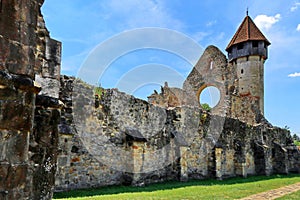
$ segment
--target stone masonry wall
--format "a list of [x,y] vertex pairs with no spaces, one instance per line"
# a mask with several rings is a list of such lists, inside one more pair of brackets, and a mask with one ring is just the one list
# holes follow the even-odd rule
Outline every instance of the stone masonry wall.
[[54,188],[56,168],[57,157],[58,139],[58,125],[60,118],[60,108],[61,106],[58,100],[50,97],[41,96],[37,96],[36,101],[34,117],[34,122],[33,131],[30,135],[29,148],[29,163],[27,183],[26,184],[30,193],[31,197],[29,198],[38,200],[43,199],[51,199]]
[[51,199],[53,190],[54,180],[54,173],[56,169],[57,129],[57,125],[60,114],[59,110],[61,105],[58,100],[59,84],[55,84],[55,87],[50,90],[52,84],[45,84],[46,79],[53,83],[59,83],[60,69],[60,57],[61,43],[50,38],[49,33],[46,29],[40,9],[44,1],[42,0],[24,0],[20,1],[10,0],[1,0],[0,15],[0,199]]
[[[101,187],[99,186],[122,184],[121,176],[122,174],[101,163],[93,156],[90,153],[83,143],[82,140],[77,133],[77,124],[74,123],[74,119],[73,110],[76,105],[72,98],[80,98],[80,101],[89,100],[85,97],[93,95],[92,87],[85,84],[82,85],[82,91],[74,93],[74,84],[75,79],[72,77],[62,76],[61,81],[60,99],[64,104],[61,113],[61,118],[59,128],[58,167],[56,177],[56,190],[61,191],[71,189],[80,188]],[[91,104],[94,105],[94,98],[91,98]],[[93,128],[97,128],[96,124]]]
[[27,171],[29,167],[28,159],[29,136],[32,131],[33,121],[34,118],[33,113],[35,98],[35,88],[31,79],[20,76],[13,76],[0,70],[0,199],[22,199],[30,196],[26,183],[27,181]]
[[156,92],[148,97],[149,102],[164,108],[185,105],[201,107],[200,96],[203,90],[210,86],[216,87],[220,93],[220,99],[216,106],[211,111],[212,114],[234,118],[249,124],[256,125],[264,121],[266,121],[263,116],[263,79],[264,61],[254,56],[248,58],[239,59],[238,64],[228,62],[225,55],[215,46],[208,46],[205,50],[201,57],[188,76],[183,85],[183,89],[175,88],[163,87],[160,95]]
[[[72,77],[60,76],[61,43],[51,38],[47,29],[40,10],[44,0],[1,0],[0,15],[0,199],[51,199],[55,184],[57,191],[81,188],[97,187],[109,185],[142,185],[169,180],[182,180],[210,178],[222,179],[227,177],[263,174],[299,172],[300,166],[299,150],[293,145],[289,132],[283,129],[273,127],[263,118],[258,102],[251,96],[246,96],[236,93],[240,86],[236,80],[237,76],[236,69],[227,63],[226,57],[215,46],[208,47],[183,86],[183,90],[176,88],[162,87],[162,93],[151,95],[150,103],[113,89],[95,88]],[[211,84],[219,88],[221,93],[221,101],[211,113],[203,111],[198,104],[198,98],[202,90]],[[241,105],[240,109],[233,105]]]
[[222,179],[229,177],[263,174],[299,172],[299,152],[296,151],[288,131],[271,126],[267,123],[255,126],[247,124],[236,119],[215,115],[202,111],[199,107],[187,106],[165,108],[153,105],[114,89],[95,88],[79,80],[72,79],[72,115],[74,119],[71,125],[76,131],[71,135],[64,134],[60,136],[60,149],[56,187],[58,191],[78,188],[97,187],[107,185],[117,185],[122,184],[141,185],[169,180],[182,180],[212,178]]
[[[73,92],[68,98],[72,97],[72,106],[74,121],[69,127],[73,127],[77,130],[72,134],[61,133],[57,176],[56,180],[57,190],[92,187],[97,187],[107,185],[126,184],[143,184],[136,172],[140,172],[132,157],[136,154],[136,163],[139,163],[139,151],[143,151],[147,150],[150,152],[162,147],[173,139],[169,132],[166,124],[169,119],[166,110],[158,107],[152,106],[146,102],[115,90],[104,90],[99,102],[95,102],[94,88],[77,80],[73,85]],[[161,170],[164,165],[157,170],[152,171],[156,164],[153,157],[144,158],[144,166],[151,169],[143,169],[144,176],[148,177],[150,183],[173,178],[169,175],[175,170]],[[176,152],[170,148],[163,151],[170,156],[169,160],[158,156],[165,156],[152,154],[151,156],[157,156],[156,160],[165,160],[170,169],[173,167],[170,161]],[[67,84],[62,84],[66,87],[62,89],[62,93],[66,94],[65,90],[67,90]]]

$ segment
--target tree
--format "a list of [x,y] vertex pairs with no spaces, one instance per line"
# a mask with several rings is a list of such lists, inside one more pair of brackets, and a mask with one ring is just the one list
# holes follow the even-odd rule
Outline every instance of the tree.
[[296,134],[292,134],[294,135],[292,137],[294,141],[300,141],[300,137]]

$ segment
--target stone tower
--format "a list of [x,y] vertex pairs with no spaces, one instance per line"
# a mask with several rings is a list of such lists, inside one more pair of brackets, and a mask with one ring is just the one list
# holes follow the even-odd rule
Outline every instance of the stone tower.
[[247,15],[239,27],[237,31],[228,45],[226,49],[228,56],[229,66],[233,67],[233,69],[236,69],[236,76],[235,82],[237,95],[242,98],[241,102],[243,102],[243,97],[246,98],[251,97],[253,102],[257,102],[256,103],[262,115],[264,112],[264,63],[268,56],[268,52],[267,49],[270,43],[255,24],[251,18],[249,17],[247,12]]

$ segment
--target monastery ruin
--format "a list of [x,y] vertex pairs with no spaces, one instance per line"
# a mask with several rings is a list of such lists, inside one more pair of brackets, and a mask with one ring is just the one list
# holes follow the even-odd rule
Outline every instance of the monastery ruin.
[[[133,185],[137,186],[170,180],[187,181],[193,179],[205,179],[210,178],[221,179],[238,176],[262,175],[300,173],[300,154],[288,130],[272,126],[264,117],[264,64],[268,57],[268,47],[270,43],[247,14],[226,49],[228,53],[227,57],[215,46],[207,47],[181,88],[172,88],[166,84],[160,93],[153,93],[146,101],[113,89],[96,88],[78,79],[60,74],[61,62],[61,43],[51,38],[47,29],[40,10],[44,0],[0,0],[0,199],[51,199],[54,191],[64,191],[73,189],[97,187],[112,185]],[[209,86],[215,86],[220,92],[220,102],[209,112],[204,110],[199,103],[200,93]]]

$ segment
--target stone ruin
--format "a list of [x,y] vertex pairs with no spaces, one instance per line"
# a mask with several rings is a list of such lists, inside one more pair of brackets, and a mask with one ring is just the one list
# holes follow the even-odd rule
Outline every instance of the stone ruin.
[[[272,126],[264,117],[263,84],[264,63],[267,58],[267,48],[270,43],[254,24],[250,17],[246,16],[227,48],[228,58],[216,47],[209,45],[187,78],[181,89],[165,85],[160,93],[155,93],[149,96],[148,102],[113,89],[96,88],[78,79],[60,74],[61,43],[50,37],[40,10],[44,0],[0,0],[0,159],[0,199],[51,199],[54,191],[64,191],[72,189],[96,187],[111,185],[142,185],[170,180],[182,180],[213,178],[220,179],[239,176],[299,173],[300,154],[292,139],[288,130]],[[200,93],[209,86],[216,86],[220,92],[220,102],[209,112],[204,110],[199,103]]]

